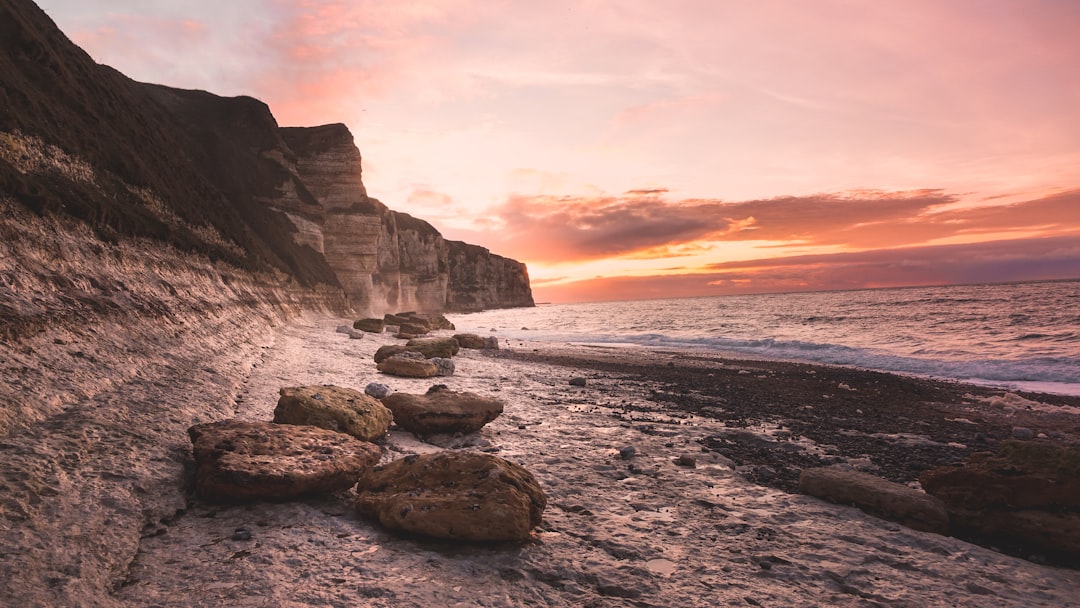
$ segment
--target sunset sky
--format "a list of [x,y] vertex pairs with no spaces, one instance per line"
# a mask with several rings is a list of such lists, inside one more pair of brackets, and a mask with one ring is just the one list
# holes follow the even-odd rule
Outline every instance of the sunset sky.
[[363,155],[367,190],[392,208],[427,219],[450,239],[465,240],[528,263],[537,301],[569,301],[1080,277],[1080,3],[1073,0],[670,0],[445,0],[229,0],[39,0],[39,5],[90,55],[138,80],[263,99],[283,126],[346,123]]

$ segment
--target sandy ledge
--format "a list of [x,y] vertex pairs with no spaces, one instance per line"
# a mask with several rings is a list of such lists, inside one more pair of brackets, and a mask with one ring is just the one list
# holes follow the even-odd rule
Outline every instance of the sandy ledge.
[[[968,450],[1002,440],[1014,426],[1026,426],[1062,441],[1076,441],[1080,423],[1076,399],[1029,395],[1005,398],[1002,391],[837,368],[715,358],[687,353],[549,346],[513,341],[497,352],[464,350],[456,357],[457,375],[438,380],[451,388],[500,397],[507,411],[468,442],[531,469],[547,493],[550,502],[532,542],[519,546],[474,546],[397,537],[353,514],[344,495],[280,504],[214,505],[190,496],[181,514],[144,529],[135,554],[108,596],[87,600],[87,605],[150,606],[746,606],[1080,606],[1080,572],[1037,564],[955,539],[910,530],[843,507],[783,491],[806,454],[847,461],[902,482],[926,460],[962,457]],[[333,329],[345,320],[310,314],[241,345],[230,357],[243,365],[217,379],[217,387],[235,387],[236,394],[212,414],[269,421],[281,386],[324,383],[359,388],[375,380],[405,392],[423,393],[433,382],[389,377],[377,373],[371,357],[378,346],[396,341],[386,334],[353,341]],[[776,459],[717,439],[734,428],[783,439],[806,449]],[[385,460],[441,449],[395,431],[385,443]],[[206,368],[203,361],[172,360],[176,377]],[[175,466],[160,472],[179,488],[190,471]],[[674,458],[692,454],[697,468],[675,466]],[[231,540],[240,526],[252,530],[252,540]],[[618,456],[625,445],[637,450],[631,461]],[[574,376],[586,377],[586,387],[569,386]]]

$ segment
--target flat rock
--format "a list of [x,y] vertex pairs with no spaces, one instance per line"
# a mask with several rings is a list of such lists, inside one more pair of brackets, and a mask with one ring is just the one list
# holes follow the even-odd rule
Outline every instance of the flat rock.
[[406,348],[411,351],[422,353],[427,358],[439,357],[444,358],[451,358],[459,352],[459,345],[457,340],[451,337],[440,337],[438,338],[418,338],[410,340],[406,343]]
[[1080,447],[1070,447],[1037,441],[1006,441],[998,453],[976,453],[961,467],[943,467],[929,471],[920,476],[920,482],[927,492],[941,499],[949,512],[953,535],[1010,550],[1022,555],[1043,554],[1073,565],[1080,565]]
[[357,390],[334,386],[302,386],[280,388],[280,397],[274,412],[274,422],[282,424],[309,425],[344,433],[365,441],[375,441],[386,434],[393,417],[389,409],[377,400]]
[[356,506],[362,515],[376,519],[387,528],[435,538],[475,541],[522,541],[527,539],[531,530],[540,523],[547,499],[532,474],[522,467],[492,455],[472,452],[441,452],[436,454],[413,455],[368,471],[359,482]]
[[[393,392],[391,388],[383,383],[372,382],[365,386],[365,394],[376,399],[382,399]],[[391,418],[392,420],[392,413]]]
[[191,426],[187,432],[192,441],[197,469],[195,480],[196,490],[201,497],[212,500],[283,500],[310,494],[343,490],[352,486],[360,476],[378,462],[381,452],[377,446],[342,433],[310,426],[276,424],[267,422],[247,422],[233,419]]
[[936,498],[915,489],[841,466],[804,469],[799,477],[799,492],[835,503],[853,505],[872,515],[902,524],[913,529],[947,535],[949,528],[949,520],[943,503]]
[[429,378],[438,375],[438,367],[419,353],[409,351],[394,355],[377,364],[378,371],[391,375],[416,378]]
[[483,337],[476,334],[465,333],[467,334],[457,334],[453,337],[459,344],[461,348],[476,349],[499,349],[498,337],[490,336]]
[[385,323],[382,319],[370,318],[356,320],[353,324],[353,329],[373,333],[382,333],[385,328]]
[[430,390],[427,394],[419,395],[404,393],[395,393],[385,398],[383,402],[393,413],[395,424],[417,435],[428,435],[440,433],[469,433],[476,432],[503,412],[504,404],[499,400],[467,392],[458,392],[442,388]]
[[407,352],[408,350],[404,345],[396,344],[392,344],[379,347],[374,355],[374,360],[377,364],[381,363],[392,356]]

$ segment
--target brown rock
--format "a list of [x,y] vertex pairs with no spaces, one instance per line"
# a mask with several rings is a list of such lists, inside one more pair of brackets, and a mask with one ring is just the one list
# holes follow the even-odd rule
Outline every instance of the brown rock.
[[918,490],[864,473],[841,467],[833,466],[802,470],[799,481],[799,492],[839,504],[853,505],[870,514],[902,524],[913,529],[940,534],[948,534],[949,522],[944,506],[941,501]]
[[449,337],[442,337],[438,338],[420,338],[409,340],[405,346],[408,350],[422,353],[427,358],[437,357],[446,358],[451,358],[459,352],[459,345],[455,338]]
[[926,472],[919,479],[926,491],[943,500],[950,515],[953,535],[1025,555],[1037,553],[1072,564],[1080,564],[1080,448],[1035,441],[1006,441],[999,453],[974,453],[962,467],[943,467]]
[[409,431],[419,435],[429,435],[439,433],[470,433],[478,431],[486,424],[500,415],[505,407],[501,401],[466,392],[457,392],[445,389],[433,389],[423,396],[404,393],[395,393],[386,397],[383,402],[393,413],[395,423]]
[[406,352],[408,350],[404,345],[396,344],[386,345],[380,347],[376,352],[374,356],[375,363],[381,363],[392,356]]
[[377,446],[341,433],[309,426],[275,424],[266,422],[246,422],[233,419],[219,422],[196,425],[187,430],[193,444],[197,471],[195,480],[197,493],[204,498],[214,500],[288,499],[309,494],[342,490],[351,487],[360,475],[377,463],[380,457],[380,450]]
[[374,441],[385,435],[392,420],[392,413],[379,401],[357,390],[333,386],[306,386],[302,387],[289,387],[280,389],[280,397],[274,413],[274,423],[308,425],[345,433],[365,441]]
[[356,320],[353,325],[354,329],[372,333],[382,333],[386,327],[383,319],[371,318]]
[[420,314],[416,315],[418,318],[423,319],[431,330],[452,330],[456,329],[452,322],[449,321],[444,315],[435,313],[430,313],[426,314]]
[[394,355],[377,364],[378,371],[391,375],[416,378],[427,378],[437,376],[439,367],[429,361],[420,353],[409,351]]
[[454,337],[458,342],[461,348],[478,349],[499,349],[498,338],[494,336],[483,337],[476,334],[456,334]]
[[412,323],[403,323],[399,325],[399,335],[421,336],[430,332],[425,326]]
[[541,522],[547,499],[532,474],[522,467],[488,454],[469,452],[442,452],[435,454],[409,456],[368,472],[359,483],[356,506],[362,515],[376,519],[387,528],[438,538],[478,541],[522,541],[528,538],[531,529]]

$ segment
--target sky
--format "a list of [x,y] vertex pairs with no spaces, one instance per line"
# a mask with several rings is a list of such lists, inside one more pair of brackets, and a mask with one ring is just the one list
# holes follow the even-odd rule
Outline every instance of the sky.
[[369,193],[392,208],[428,220],[449,239],[469,241],[527,264],[538,303],[1069,278],[1080,278],[1080,4],[1073,0],[581,0],[229,0],[39,0],[39,4],[90,56],[138,80],[265,100],[281,126],[348,125],[363,156],[363,179]]

